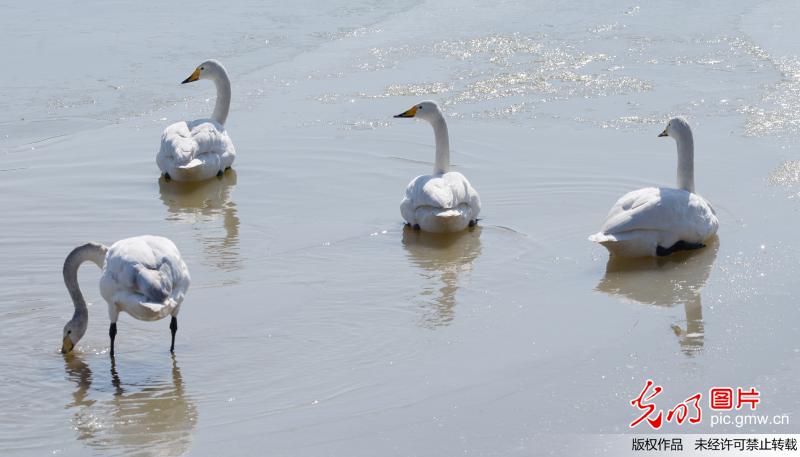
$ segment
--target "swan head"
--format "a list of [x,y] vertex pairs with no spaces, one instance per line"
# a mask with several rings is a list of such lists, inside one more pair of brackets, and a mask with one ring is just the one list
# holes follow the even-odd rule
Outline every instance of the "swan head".
[[433,122],[435,120],[443,118],[443,115],[438,105],[433,101],[422,101],[404,112],[393,117],[398,118],[418,118],[423,119],[429,122]]
[[190,76],[185,79],[182,84],[193,82],[202,79],[206,79],[213,80],[222,79],[227,73],[225,69],[219,61],[212,59],[204,62],[199,65]]
[[69,353],[76,346],[78,342],[84,335],[87,329],[87,320],[74,316],[65,326],[63,330],[63,340],[61,351],[64,354]]
[[691,136],[691,129],[687,121],[681,117],[677,117],[670,120],[667,125],[665,129],[657,137],[665,137],[669,136],[677,140],[677,139],[686,137],[687,134]]

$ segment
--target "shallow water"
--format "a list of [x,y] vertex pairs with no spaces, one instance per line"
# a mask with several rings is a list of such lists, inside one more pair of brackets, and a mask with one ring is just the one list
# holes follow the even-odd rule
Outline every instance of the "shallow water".
[[[792,27],[800,17],[800,6],[786,0],[756,5],[746,2],[571,3],[561,2],[344,2],[340,4],[239,2],[225,7],[205,2],[142,9],[138,3],[0,6],[0,34],[8,52],[0,92],[7,105],[0,117],[0,245],[1,381],[0,455],[246,455],[268,451],[273,455],[447,455],[459,452],[483,455],[559,453],[551,434],[623,434],[636,412],[628,403],[650,377],[665,386],[662,407],[715,385],[758,386],[765,414],[795,414],[800,408],[797,285],[800,113],[800,60]],[[68,250],[88,239],[104,243],[143,233],[167,235],[178,244],[194,278],[182,309],[174,359],[170,357],[168,322],[142,323],[124,316],[119,323],[116,361],[109,361],[106,309],[97,289],[98,271],[90,264],[81,269],[80,283],[91,305],[89,331],[70,358],[58,353],[62,328],[72,311],[60,272]],[[609,263],[606,250],[587,241],[617,197],[640,186],[675,184],[675,142],[655,137],[674,114],[686,115],[695,129],[697,189],[715,205],[722,225],[717,239],[702,251],[657,261]],[[427,124],[391,117],[423,98],[437,99],[448,114],[454,168],[469,177],[484,202],[480,226],[457,237],[430,236],[403,229],[398,205],[407,181],[433,167],[433,138]],[[219,180],[188,186],[160,181],[154,161],[160,133],[170,121],[209,114],[215,98],[211,84],[178,85],[202,59],[221,58],[233,77],[233,105],[227,126],[239,153],[234,169]],[[714,427],[713,432],[790,433],[791,425],[749,429]],[[690,429],[668,425],[667,432],[710,432],[708,422]]]

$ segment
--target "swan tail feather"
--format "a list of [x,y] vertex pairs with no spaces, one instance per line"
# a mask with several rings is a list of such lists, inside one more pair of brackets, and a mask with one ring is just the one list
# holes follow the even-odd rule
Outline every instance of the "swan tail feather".
[[140,302],[139,305],[149,310],[153,313],[156,314],[160,314],[167,304],[162,303],[144,302]]
[[589,241],[595,242],[600,244],[604,244],[611,243],[619,241],[614,235],[602,233],[603,232],[599,232],[588,237]]
[[144,320],[158,320],[172,313],[178,305],[178,302],[172,298],[166,298],[163,302],[159,303],[146,301],[140,301],[139,304],[141,310],[147,310]]
[[187,171],[195,169],[202,166],[203,162],[200,160],[195,158],[186,164],[177,167],[178,169]]
[[462,212],[456,209],[446,209],[448,210],[443,210],[434,214],[432,214],[436,217],[446,219],[456,217],[460,217],[462,214]]

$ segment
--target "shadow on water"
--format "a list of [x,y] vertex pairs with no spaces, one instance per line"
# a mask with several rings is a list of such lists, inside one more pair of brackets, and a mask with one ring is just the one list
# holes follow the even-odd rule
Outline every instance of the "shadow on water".
[[426,309],[421,320],[421,326],[432,328],[447,325],[453,320],[456,295],[459,285],[459,278],[462,273],[471,271],[474,261],[481,253],[480,235],[482,230],[480,226],[455,234],[431,234],[412,229],[406,225],[403,231],[402,242],[410,262],[421,270],[423,288],[420,295]]
[[706,243],[706,247],[700,250],[680,252],[667,257],[635,259],[609,259],[604,276],[597,286],[596,290],[642,304],[671,307],[680,304],[684,304],[685,314],[685,327],[681,327],[678,323],[672,325],[672,329],[678,338],[683,352],[691,357],[702,350],[704,345],[704,325],[702,313],[701,291],[708,279],[717,255],[719,241],[716,236]]
[[[202,246],[207,262],[223,271],[232,271],[240,269],[239,248],[239,229],[240,223],[236,206],[230,195],[236,184],[237,177],[234,169],[228,169],[221,178],[214,178],[200,182],[192,182],[184,183],[166,180],[163,176],[159,179],[160,198],[168,210],[167,220],[180,223],[195,224],[201,227],[196,233]],[[221,220],[221,227],[215,225]]]
[[191,398],[186,395],[180,369],[174,356],[172,358],[171,381],[148,379],[136,384],[123,383],[112,358],[110,372],[111,398],[107,398],[108,392],[105,376],[96,376],[79,354],[64,355],[67,378],[78,386],[73,395],[73,401],[66,405],[66,409],[74,409],[73,424],[79,440],[93,448],[114,454],[116,450],[124,455],[159,456],[175,456],[182,455],[189,451],[191,444],[191,435],[197,421],[197,410]]

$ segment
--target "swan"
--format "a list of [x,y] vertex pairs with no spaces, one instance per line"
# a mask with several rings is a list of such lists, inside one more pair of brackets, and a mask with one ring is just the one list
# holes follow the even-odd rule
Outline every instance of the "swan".
[[694,149],[692,132],[688,123],[683,118],[672,118],[659,137],[673,137],[677,144],[678,159],[677,180],[678,188],[645,188],[630,192],[619,199],[610,211],[600,232],[590,236],[589,240],[599,243],[606,247],[613,256],[634,257],[665,256],[677,251],[704,248],[704,242],[717,233],[719,224],[716,214],[709,202],[694,192]]
[[433,126],[436,146],[435,164],[433,174],[418,176],[411,181],[406,190],[406,194],[400,205],[401,214],[409,226],[425,231],[437,233],[457,232],[476,224],[481,205],[479,196],[466,177],[460,173],[449,170],[449,139],[447,126],[443,115],[437,104],[432,101],[423,101],[404,112],[393,117],[398,118],[419,118],[427,121]]
[[198,181],[221,175],[227,169],[231,167],[235,157],[235,149],[224,127],[229,111],[231,96],[230,80],[224,67],[217,60],[207,60],[199,65],[189,77],[184,80],[182,85],[202,79],[208,79],[214,81],[217,91],[217,95],[214,110],[210,119],[177,122],[167,127],[162,134],[160,149],[157,156],[157,163],[162,173],[166,178],[178,181]]
[[141,321],[155,321],[171,315],[170,329],[172,336],[170,351],[174,352],[174,344],[177,327],[177,316],[190,283],[189,271],[174,243],[165,237],[145,235],[121,240],[108,247],[95,243],[88,243],[72,250],[65,260],[63,271],[64,282],[73,302],[75,309],[72,319],[64,326],[62,353],[69,353],[84,335],[88,325],[88,308],[79,287],[77,276],[80,265],[87,261],[93,262],[103,271],[100,281],[100,291],[108,306],[110,321],[110,355],[114,356],[114,344],[119,313],[123,311]]

